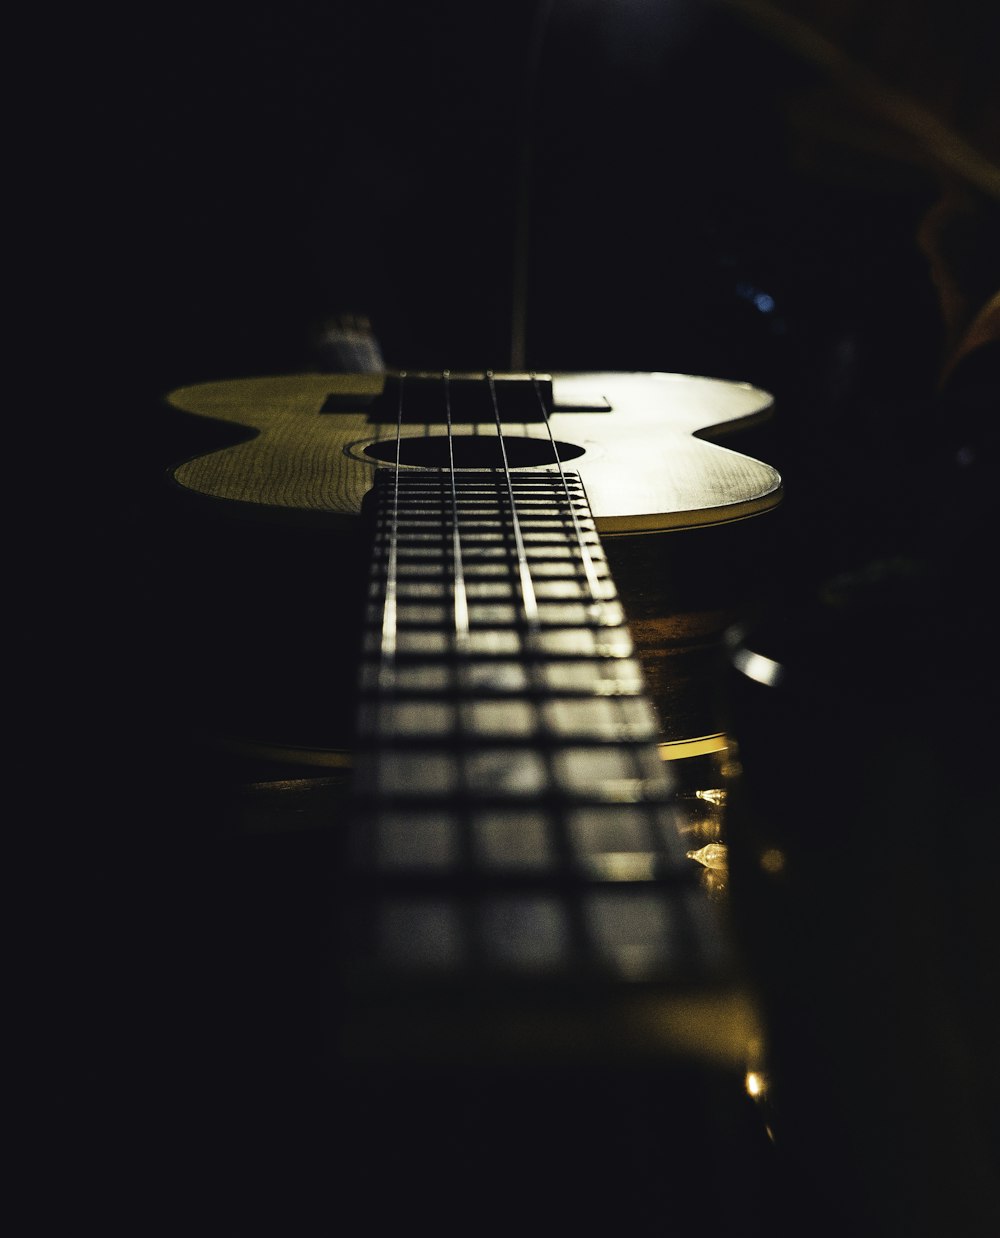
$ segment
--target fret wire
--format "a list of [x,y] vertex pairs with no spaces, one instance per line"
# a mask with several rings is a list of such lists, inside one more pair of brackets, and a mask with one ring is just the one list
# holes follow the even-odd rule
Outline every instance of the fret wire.
[[528,558],[518,518],[506,449],[504,442],[495,382],[492,371],[488,371],[486,375],[495,417],[507,491],[510,504],[512,529],[514,535],[523,608],[526,621],[530,629],[538,629],[538,617],[536,601],[528,563]]
[[406,372],[401,370],[399,377],[396,429],[396,450],[392,514],[391,518],[389,555],[386,571],[386,589],[383,613],[381,648],[382,654],[379,676],[380,687],[384,690],[391,689],[394,677],[394,664],[397,640],[397,556],[401,436],[403,393]]
[[551,427],[549,415],[537,376],[532,374],[531,379],[550,441],[576,534],[582,561],[592,598],[596,603],[600,589],[595,565],[584,538],[576,510],[571,498],[565,472]]
[[443,372],[449,459],[449,473],[451,490],[454,612],[456,647],[461,651],[467,646],[469,637],[469,616],[466,590],[462,562],[461,542],[459,527],[459,510],[455,472],[450,382],[450,371]]

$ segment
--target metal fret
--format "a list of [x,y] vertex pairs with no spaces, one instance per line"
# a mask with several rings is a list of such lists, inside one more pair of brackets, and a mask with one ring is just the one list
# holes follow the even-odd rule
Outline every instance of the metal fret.
[[[423,974],[462,982],[462,977],[587,975],[593,979],[703,980],[710,929],[698,921],[709,914],[675,819],[672,784],[656,749],[657,726],[621,606],[580,478],[564,468],[538,385],[534,389],[551,448],[551,468],[524,473],[510,468],[496,383],[486,374],[502,467],[455,470],[450,375],[443,375],[440,391],[448,437],[448,469],[399,469],[376,479],[374,534],[360,672],[355,798],[358,810],[350,835],[350,879],[342,905],[351,967],[366,986],[382,976],[393,993],[399,975]],[[390,590],[392,621],[391,676],[383,646]]]
[[[545,474],[450,472],[445,476],[406,471],[377,480],[375,537],[360,680],[359,755],[355,783],[359,812],[352,835],[352,866],[359,882],[368,874],[379,892],[373,901],[361,890],[346,911],[360,955],[379,969],[428,970],[456,976],[470,968],[529,974],[585,968],[633,978],[677,976],[694,967],[691,943],[697,940],[694,874],[674,822],[670,781],[656,750],[657,729],[621,607],[578,477],[560,468]],[[383,591],[394,580],[396,625],[391,690],[386,690],[379,664]],[[465,602],[462,618],[454,610],[458,571]]]
[[[377,655],[381,634],[375,621],[384,608],[383,589],[391,571],[394,587],[394,660],[444,657],[453,651],[459,631],[464,652],[470,657],[517,658],[524,661],[528,678],[545,673],[535,663],[564,658],[625,659],[633,654],[621,607],[577,477],[561,471],[559,475],[505,476],[501,484],[485,482],[480,474],[450,473],[446,482],[451,496],[443,496],[444,486],[423,472],[397,474],[377,486],[378,519],[370,585],[369,625],[362,649]],[[550,506],[540,514],[561,518],[561,525],[548,525],[541,544],[527,539],[521,523],[519,546],[512,507],[526,490]],[[464,600],[461,625],[448,623],[448,594],[454,590],[456,544],[461,558]],[[441,527],[428,527],[412,515],[412,495],[422,496],[445,520]],[[532,583],[530,620],[525,610],[521,576],[527,563],[538,584]],[[569,500],[581,510],[571,535],[563,518]],[[607,677],[590,669],[590,679],[605,692]],[[472,492],[477,501],[466,519],[465,499]],[[482,520],[487,517],[500,528],[483,529]],[[516,567],[511,561],[510,541],[515,543]],[[577,684],[587,682],[578,671]],[[484,509],[483,495],[491,499]]]

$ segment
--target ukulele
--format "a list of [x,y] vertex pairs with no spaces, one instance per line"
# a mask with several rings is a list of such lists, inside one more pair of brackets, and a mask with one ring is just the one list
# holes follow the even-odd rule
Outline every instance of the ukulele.
[[[310,739],[271,734],[265,750],[303,765],[354,766],[349,824],[339,831],[335,995],[338,1053],[366,1061],[476,1053],[506,1061],[510,1053],[606,1052],[611,1045],[740,1060],[753,1023],[714,903],[704,892],[718,836],[719,772],[693,791],[666,756],[720,757],[726,742],[718,729],[692,730],[670,713],[669,689],[650,692],[607,549],[619,545],[630,574],[656,578],[658,550],[674,534],[746,521],[778,504],[782,485],[775,469],[710,440],[769,415],[772,397],[751,385],[671,374],[431,374],[349,375],[318,373],[209,383],[177,390],[168,399],[176,409],[236,426],[242,440],[185,462],[171,473],[182,493],[230,517],[284,528],[291,539],[316,538],[326,565],[361,559],[356,639],[324,612],[299,612],[289,595],[301,574],[264,563],[255,575],[256,595],[274,598],[302,635],[277,642],[283,654],[309,638],[313,685],[322,677],[338,694]],[[660,642],[681,641],[672,615],[644,621]],[[228,658],[257,688],[257,658]],[[249,641],[260,652],[276,639],[265,624]],[[251,600],[228,627],[245,628],[257,607]]]

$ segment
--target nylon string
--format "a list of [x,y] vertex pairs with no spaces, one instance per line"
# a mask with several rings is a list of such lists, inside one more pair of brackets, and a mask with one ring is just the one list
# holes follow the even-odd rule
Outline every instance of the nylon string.
[[401,370],[399,377],[396,429],[396,445],[393,501],[389,537],[389,552],[386,573],[386,583],[382,625],[381,658],[379,673],[379,685],[383,691],[392,687],[395,676],[395,656],[397,644],[397,554],[402,411],[403,405],[403,394],[406,372]]
[[459,516],[455,470],[450,384],[450,371],[443,371],[445,408],[447,427],[452,516],[453,588],[455,636],[457,649],[461,651],[467,647],[469,638],[469,615],[466,589],[463,570],[459,524]]
[[525,544],[516,509],[510,470],[503,434],[494,376],[492,371],[488,371],[486,375],[493,406],[503,464],[504,474],[509,500],[523,610],[526,622],[530,630],[537,631],[539,626],[537,603],[529,568]]

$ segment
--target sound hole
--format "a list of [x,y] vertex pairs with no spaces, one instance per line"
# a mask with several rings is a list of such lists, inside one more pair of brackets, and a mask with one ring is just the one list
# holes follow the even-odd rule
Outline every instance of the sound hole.
[[[455,467],[467,469],[503,468],[504,461],[498,436],[489,435],[453,435],[451,439]],[[399,444],[399,462],[403,465],[437,469],[450,467],[449,440],[446,435],[402,437]],[[556,464],[552,443],[547,439],[503,435],[503,441],[509,468],[524,468]],[[364,448],[365,454],[382,462],[395,463],[397,446],[395,438],[370,444]],[[557,441],[555,445],[559,460],[565,463],[584,455],[585,449],[577,445]]]

